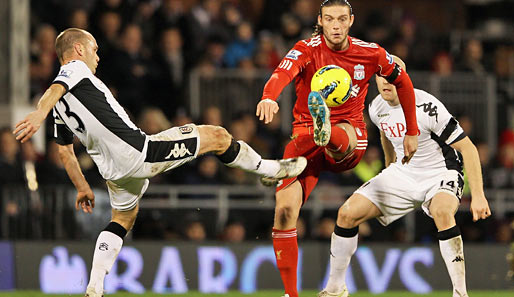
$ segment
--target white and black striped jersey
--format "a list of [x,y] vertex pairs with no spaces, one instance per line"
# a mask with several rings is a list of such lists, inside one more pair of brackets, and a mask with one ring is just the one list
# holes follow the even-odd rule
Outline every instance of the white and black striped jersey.
[[[418,135],[418,148],[410,162],[406,165],[413,168],[428,169],[444,168],[457,170],[462,173],[462,155],[449,145],[464,138],[465,134],[458,122],[448,111],[444,105],[434,96],[422,90],[415,89],[415,96],[417,120],[419,130]],[[379,94],[371,103],[369,107],[369,114],[372,121],[385,135],[391,142],[396,153],[397,158],[396,162],[399,163],[404,156],[403,141],[406,130],[405,119],[401,105],[390,106]]]
[[140,167],[145,160],[148,143],[148,137],[130,120],[128,115],[113,96],[109,89],[91,71],[83,61],[75,60],[62,66],[53,83],[60,84],[66,88],[66,94],[58,101],[53,110],[55,122],[54,133],[57,143],[64,145],[71,144],[73,140],[73,135],[77,136],[96,164],[102,176],[108,180],[116,180],[129,175]]

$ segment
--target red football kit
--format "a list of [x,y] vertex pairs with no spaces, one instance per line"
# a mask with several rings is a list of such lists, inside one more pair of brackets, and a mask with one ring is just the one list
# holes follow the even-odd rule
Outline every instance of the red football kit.
[[[305,156],[309,161],[307,167],[301,175],[296,178],[286,179],[277,188],[277,192],[298,179],[302,185],[304,203],[317,182],[321,171],[326,170],[340,172],[350,169],[356,166],[364,154],[367,144],[367,132],[363,117],[364,103],[369,84],[369,79],[376,73],[395,85],[406,118],[407,130],[406,135],[417,135],[417,127],[414,94],[412,83],[406,72],[401,69],[387,52],[377,44],[365,42],[353,37],[348,36],[349,46],[345,51],[334,51],[328,47],[322,34],[309,39],[299,41],[287,54],[273,73],[264,88],[262,99],[269,99],[276,100],[286,85],[296,78],[295,85],[297,98],[293,111],[294,118],[292,140],[286,147],[283,158],[289,158],[299,156]],[[327,155],[324,147],[320,147],[315,144],[312,135],[313,120],[308,109],[308,98],[312,76],[320,68],[327,65],[336,65],[345,69],[352,78],[352,94],[348,100],[340,106],[331,108],[330,120],[332,125],[347,121],[355,128],[357,137],[357,145],[354,151],[340,161],[336,161]]]

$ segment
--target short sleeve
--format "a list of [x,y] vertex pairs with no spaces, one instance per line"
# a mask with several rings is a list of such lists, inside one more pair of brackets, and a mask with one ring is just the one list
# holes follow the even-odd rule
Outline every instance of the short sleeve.
[[425,113],[426,119],[428,123],[428,128],[442,141],[449,145],[465,137],[466,135],[456,119],[452,116],[446,108],[438,99],[433,96],[429,95],[428,100],[421,104],[417,104],[417,108],[421,108],[421,111]]
[[394,81],[398,75],[397,71],[398,71],[397,67],[398,67],[394,61],[393,57],[383,48],[379,46],[378,48],[377,55],[377,74],[385,78],[390,82]]
[[73,60],[66,64],[61,67],[57,76],[54,80],[53,83],[61,84],[65,88],[67,92],[78,84],[82,80],[88,76],[91,72],[84,62],[77,60]]
[[56,139],[56,143],[60,145],[68,145],[73,143],[74,134],[69,129],[54,108],[53,110],[54,126],[54,138]]

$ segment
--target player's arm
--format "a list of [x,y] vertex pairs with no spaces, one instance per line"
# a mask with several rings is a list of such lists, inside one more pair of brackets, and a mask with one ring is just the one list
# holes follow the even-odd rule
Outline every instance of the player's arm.
[[417,119],[416,116],[415,95],[412,82],[404,69],[397,63],[393,61],[393,57],[386,52],[383,48],[380,47],[378,61],[379,75],[385,78],[390,83],[395,85],[402,109],[404,113],[406,124],[406,133],[404,139],[404,158],[402,159],[402,163],[408,163],[416,151],[418,146],[418,141],[417,137],[418,133]]
[[472,213],[474,222],[475,221],[489,217],[491,213],[488,202],[485,196],[483,188],[482,172],[478,152],[475,146],[467,136],[455,142],[451,146],[462,154],[464,165],[467,175],[472,197],[470,209]]
[[388,167],[391,163],[395,162],[396,156],[393,145],[392,144],[383,131],[380,131],[380,135],[381,143],[384,153],[385,163],[385,167]]
[[66,145],[59,145],[58,148],[60,158],[63,164],[68,175],[78,192],[76,202],[76,209],[82,208],[83,211],[87,213],[92,213],[92,207],[93,209],[95,204],[94,199],[94,194],[91,189],[83,174],[78,161],[74,152],[73,144],[68,144]]
[[265,85],[261,101],[257,104],[256,114],[259,118],[259,120],[264,121],[265,124],[269,123],[273,120],[274,114],[278,113],[279,107],[276,101],[284,88],[298,75],[307,63],[309,58],[309,48],[300,40],[288,53],[273,72],[270,78]]
[[16,124],[13,134],[17,134],[16,139],[21,141],[23,143],[30,139],[38,130],[50,111],[55,105],[61,97],[65,94],[66,90],[65,87],[60,84],[52,84],[45,92],[38,102],[36,110],[30,113],[22,120]]

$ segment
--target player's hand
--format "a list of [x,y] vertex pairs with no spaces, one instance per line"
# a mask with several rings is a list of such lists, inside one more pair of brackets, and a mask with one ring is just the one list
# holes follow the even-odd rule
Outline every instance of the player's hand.
[[260,118],[258,119],[266,124],[270,123],[273,119],[274,115],[278,112],[279,108],[278,104],[276,101],[269,99],[264,99],[259,102],[257,106],[256,112],[256,116]]
[[485,219],[491,215],[491,211],[488,202],[484,196],[480,196],[482,197],[472,197],[470,208],[470,210],[473,216],[473,221],[475,222],[479,220],[480,219]]
[[23,143],[29,140],[39,129],[46,116],[40,111],[36,110],[28,114],[24,119],[17,123],[13,132],[16,136],[16,140],[22,141],[20,142]]
[[77,210],[80,210],[80,207],[86,213],[92,213],[93,209],[95,206],[95,198],[94,194],[90,188],[89,189],[82,191],[78,191],[76,201],[76,205],[75,205]]
[[418,145],[418,136],[416,135],[405,135],[403,143],[404,147],[404,156],[402,159],[402,164],[404,164],[408,163],[413,156],[417,149]]

